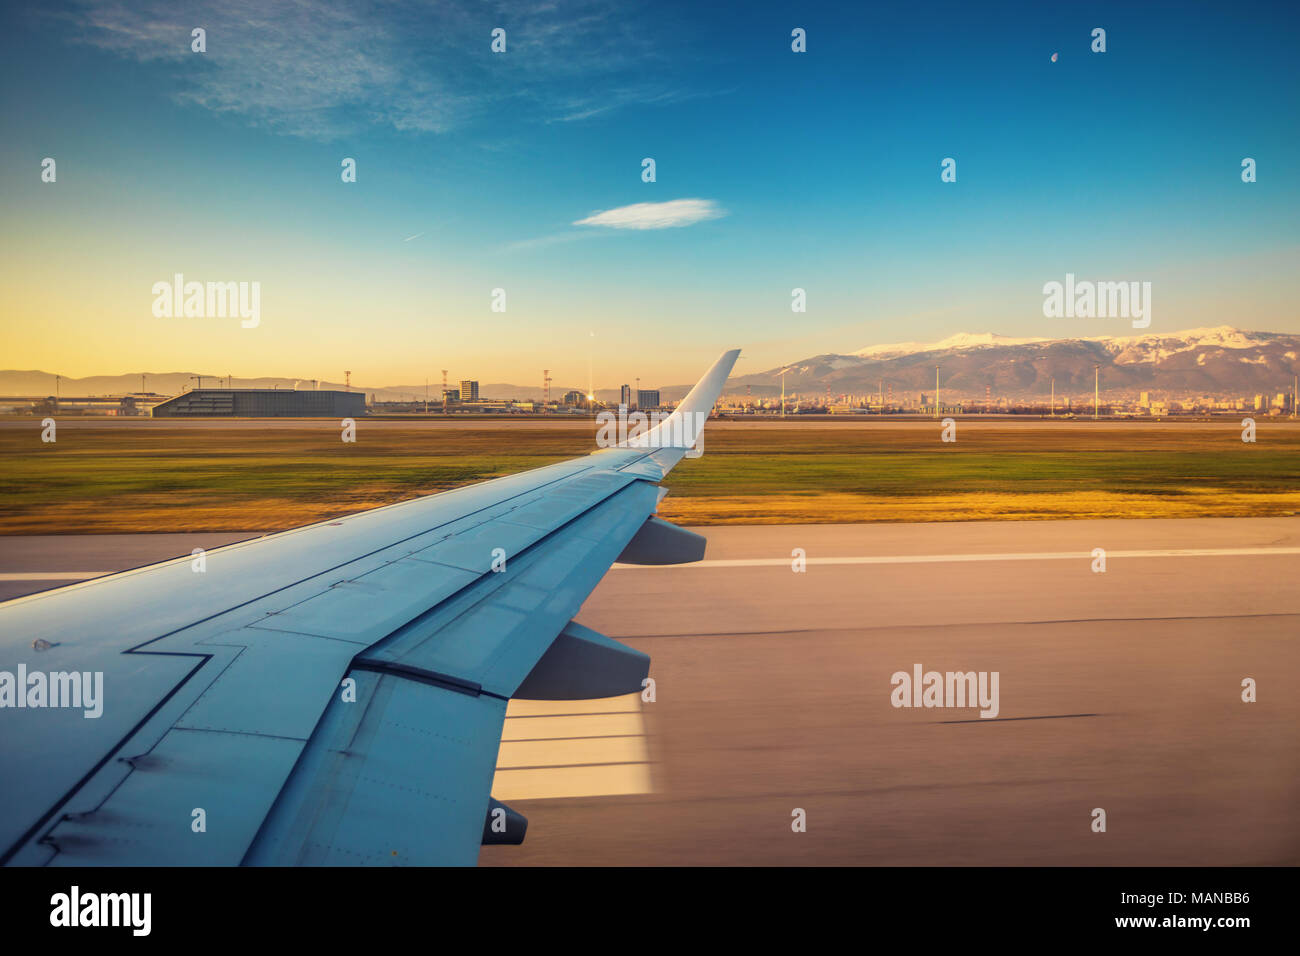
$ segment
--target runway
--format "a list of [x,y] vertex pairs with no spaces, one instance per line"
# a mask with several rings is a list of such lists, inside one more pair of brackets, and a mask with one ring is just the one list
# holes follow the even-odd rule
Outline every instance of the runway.
[[[524,846],[484,848],[482,864],[928,864],[1239,865],[1300,863],[1300,743],[1300,651],[1300,518],[704,527],[711,544],[700,566],[611,569],[577,620],[653,655],[654,702],[623,699],[543,711],[514,706],[497,782],[531,824]],[[7,576],[117,570],[248,536],[235,534],[32,537],[0,539],[0,584],[6,597],[60,583]],[[891,675],[923,671],[998,673],[998,717],[986,720],[973,707],[893,707]],[[1257,702],[1241,700],[1246,677],[1257,682]],[[790,828],[797,809],[806,815],[806,833]],[[1106,832],[1093,831],[1096,809],[1105,810]]]

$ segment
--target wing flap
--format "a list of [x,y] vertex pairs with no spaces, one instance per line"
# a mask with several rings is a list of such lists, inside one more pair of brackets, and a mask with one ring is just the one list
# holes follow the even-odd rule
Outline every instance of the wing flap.
[[361,654],[361,659],[394,661],[474,682],[490,692],[509,698],[581,606],[584,600],[652,510],[657,499],[656,488],[643,482],[636,482],[509,562],[501,573],[489,573],[474,586]]
[[357,670],[348,675],[357,681],[357,701],[350,703],[335,695],[311,741],[243,861],[255,865],[471,865],[477,862],[506,702],[496,697],[463,693],[398,676]]
[[[58,851],[49,863],[61,866],[120,864],[124,859],[150,865],[230,865],[238,863],[240,849],[250,843],[301,751],[302,742],[267,736],[172,729],[149,755],[149,759],[138,762],[105,803],[89,812],[64,817],[41,842]],[[198,831],[196,811],[202,812],[204,830]]]

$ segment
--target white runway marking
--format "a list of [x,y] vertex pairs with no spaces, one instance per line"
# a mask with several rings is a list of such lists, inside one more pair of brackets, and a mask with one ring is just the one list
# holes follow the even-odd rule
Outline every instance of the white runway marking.
[[[822,557],[808,556],[804,560],[807,565],[862,565],[1065,560],[1087,561],[1093,558],[1092,552],[996,553],[933,555],[893,555]],[[1300,548],[1266,548],[1253,548],[1122,550],[1107,550],[1106,559],[1127,558],[1266,556],[1300,555]],[[612,569],[734,568],[755,567],[787,567],[794,557],[771,558],[703,560],[679,565],[639,565],[615,563]]]
[[[935,555],[885,555],[822,557],[810,556],[804,559],[807,565],[854,565],[1071,560],[1092,560],[1091,552],[1072,552],[986,553]],[[1300,547],[1256,547],[1249,548],[1160,549],[1142,550],[1107,550],[1107,559],[1124,558],[1268,556],[1300,555]],[[678,565],[642,565],[615,563],[610,569],[644,569],[782,567],[790,564],[792,557],[767,558],[705,560]],[[111,571],[60,571],[56,572],[0,572],[0,581],[62,581],[85,580],[115,573]]]
[[654,792],[638,691],[628,695],[604,699],[565,701],[509,700],[491,793],[499,801],[641,794]]

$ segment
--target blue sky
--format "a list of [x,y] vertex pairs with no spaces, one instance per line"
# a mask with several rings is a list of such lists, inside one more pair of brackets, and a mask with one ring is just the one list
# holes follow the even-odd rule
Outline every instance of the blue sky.
[[[1076,276],[1153,282],[1152,333],[1216,324],[1300,332],[1289,281],[1300,263],[1296,40],[1300,14],[1293,3],[1068,4],[455,3],[71,3],[3,14],[2,137],[6,366],[79,374],[177,370],[296,375],[387,384],[417,382],[443,368],[487,381],[532,381],[548,366],[559,381],[585,384],[590,357],[596,384],[689,382],[722,348],[744,346],[743,373],[823,352],[979,330],[1023,336],[1133,334],[1126,320],[1044,319],[1042,283]],[[198,280],[260,281],[263,319],[256,330],[219,319],[159,319],[150,314],[151,284],[179,272]],[[595,213],[691,198],[710,214],[667,229],[613,228]],[[39,181],[44,156],[57,158],[58,183]],[[790,312],[791,288],[807,289],[808,312]],[[357,183],[340,182],[341,158],[357,159]],[[190,52],[192,27],[207,29],[207,53]],[[942,158],[957,159],[957,183],[940,183]],[[1257,160],[1258,183],[1241,183],[1240,161]],[[491,289],[507,289],[507,312],[490,312]],[[506,29],[507,53],[489,51],[492,28]],[[806,29],[808,53],[790,51],[792,28]],[[656,159],[657,183],[641,182],[642,157]],[[1106,29],[1107,52],[1090,52],[1092,28]]]

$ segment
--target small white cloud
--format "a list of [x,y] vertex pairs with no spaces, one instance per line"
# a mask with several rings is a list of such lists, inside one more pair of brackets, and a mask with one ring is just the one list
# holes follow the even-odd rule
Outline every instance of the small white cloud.
[[699,222],[725,216],[726,212],[714,200],[700,199],[679,199],[660,203],[638,203],[595,213],[587,218],[576,221],[573,225],[600,226],[618,229],[660,229],[687,226]]

